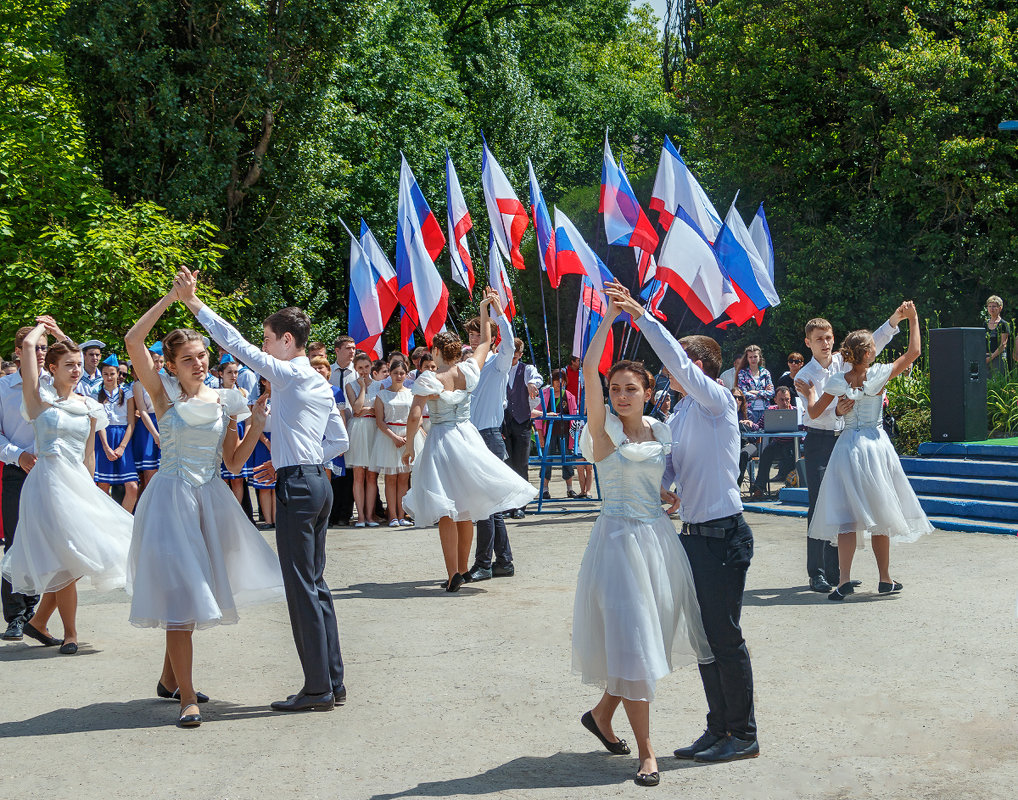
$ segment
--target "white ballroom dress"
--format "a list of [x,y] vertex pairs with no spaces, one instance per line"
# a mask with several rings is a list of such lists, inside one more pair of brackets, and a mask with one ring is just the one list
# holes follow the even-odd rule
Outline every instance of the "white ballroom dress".
[[[384,405],[384,422],[391,431],[397,435],[406,437],[406,426],[413,397],[411,390],[402,388],[398,391],[383,388],[378,391],[376,397],[382,400]],[[398,449],[390,437],[378,430],[375,441],[372,463],[380,474],[397,474],[410,472],[412,468],[404,464],[402,460],[406,445]],[[425,439],[425,433],[419,428],[413,444],[415,457],[420,455]]]
[[[658,681],[678,666],[714,661],[703,626],[689,562],[671,521],[662,509],[659,489],[671,447],[671,432],[666,424],[644,416],[653,429],[655,441],[630,443],[624,434],[621,421],[606,409],[606,431],[617,449],[597,463],[603,497],[602,510],[595,523],[580,566],[574,604],[572,639],[572,668],[585,683],[598,686],[613,695],[632,700],[652,701]],[[593,442],[585,426],[581,438],[581,449],[586,460],[593,462]]]
[[238,607],[283,599],[282,578],[277,556],[248,518],[221,477],[222,447],[231,415],[243,420],[250,415],[244,396],[235,389],[218,389],[219,403],[195,399],[179,403],[180,385],[174,377],[159,375],[171,404],[160,420],[161,466],[138,503],[128,565],[127,591],[133,595],[129,621],[137,627],[159,627],[169,630],[190,630],[238,622]]
[[435,373],[425,371],[416,377],[412,390],[414,395],[435,396],[428,400],[431,427],[420,453],[413,464],[410,488],[403,501],[404,508],[418,526],[437,524],[440,518],[447,516],[456,521],[476,521],[506,509],[523,507],[536,497],[537,490],[490,452],[477,429],[470,421],[470,396],[479,381],[479,370],[472,358],[458,364],[465,379],[467,389],[445,390]]
[[[844,418],[845,428],[837,440],[821,484],[813,519],[809,529],[809,537],[837,543],[838,534],[851,532],[888,536],[895,542],[912,542],[933,530],[903,470],[899,458],[882,425],[883,392],[894,365],[875,363],[869,367],[862,388],[849,387],[845,374],[833,375],[823,390],[837,399],[844,396],[856,402]],[[858,546],[862,548],[865,536],[858,536]]]
[[100,591],[124,587],[133,517],[108,495],[97,488],[83,460],[93,418],[98,431],[107,425],[107,416],[103,406],[92,398],[60,400],[52,387],[42,384],[39,397],[49,405],[33,422],[37,461],[25,479],[19,502],[19,519],[14,543],[2,561],[2,574],[12,583],[13,591],[29,595],[58,591],[79,578],[84,578]]

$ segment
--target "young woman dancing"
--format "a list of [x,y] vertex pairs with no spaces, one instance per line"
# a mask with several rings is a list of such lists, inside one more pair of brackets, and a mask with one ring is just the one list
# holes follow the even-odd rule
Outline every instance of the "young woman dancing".
[[[180,727],[197,727],[202,721],[197,703],[209,700],[195,690],[192,677],[193,630],[238,622],[237,607],[283,598],[282,576],[276,555],[248,519],[218,474],[222,462],[232,474],[240,471],[267,419],[264,401],[248,409],[245,399],[237,389],[210,389],[204,382],[208,372],[208,353],[201,335],[190,329],[176,329],[162,340],[169,375],[157,373],[144,343],[147,335],[177,296],[172,290],[145,314],[125,336],[128,351],[155,406],[162,438],[162,465],[141,500],[136,513],[128,566],[128,592],[132,594],[130,621],[137,627],[160,627],[166,630],[166,649],[157,695],[180,700]],[[250,416],[248,436],[238,443],[237,421]]]
[[921,353],[918,317],[914,303],[910,301],[901,306],[909,325],[909,343],[906,352],[891,364],[875,364],[876,350],[872,334],[864,329],[850,333],[841,345],[841,354],[852,369],[829,379],[819,400],[813,385],[809,384],[808,413],[814,419],[840,397],[845,397],[855,402],[844,418],[845,426],[835,445],[822,482],[814,516],[809,526],[809,537],[837,543],[841,584],[827,596],[832,601],[842,601],[855,591],[850,572],[860,532],[869,535],[879,574],[878,594],[899,593],[904,586],[891,578],[889,567],[890,541],[910,542],[933,530],[904,472],[897,454],[882,426],[883,395],[888,382],[904,372]]
[[501,311],[497,295],[489,288],[480,306],[482,340],[471,356],[460,362],[462,342],[450,333],[439,333],[433,339],[431,350],[437,365],[436,372],[422,371],[415,379],[412,390],[414,397],[406,427],[406,441],[414,441],[420,427],[425,404],[429,410],[431,427],[418,458],[408,446],[402,456],[404,465],[413,463],[411,487],[403,499],[403,507],[417,525],[433,525],[437,523],[448,577],[446,591],[455,592],[460,589],[470,568],[474,522],[506,509],[523,507],[536,496],[536,490],[489,450],[477,429],[470,421],[470,395],[478,383],[480,371],[491,345],[489,307],[499,316]]
[[413,399],[413,392],[403,386],[407,373],[403,359],[393,359],[388,366],[388,374],[393,382],[390,389],[380,388],[374,402],[375,420],[379,433],[376,439],[372,461],[384,476],[385,486],[385,499],[390,527],[411,527],[414,523],[404,518],[403,499],[409,488],[411,467],[403,462],[403,456],[408,448],[420,453],[424,440],[423,431],[419,430],[413,442],[406,438],[408,418]]
[[[93,483],[95,433],[107,424],[106,412],[97,401],[73,393],[83,371],[81,351],[70,340],[58,341],[47,350],[44,367],[52,378],[52,386],[41,383],[36,359],[22,358],[23,396],[22,414],[33,423],[37,461],[26,477],[20,499],[16,540],[2,561],[2,572],[17,593],[43,596],[30,622],[25,623],[24,633],[47,646],[60,645],[59,653],[73,655],[78,649],[76,581],[87,576],[99,590],[123,587],[133,517]],[[40,322],[24,339],[25,352],[33,352],[48,330],[63,339],[51,317],[39,317]],[[46,624],[56,609],[63,625],[63,640],[52,638]]]
[[[639,768],[634,782],[644,786],[658,785],[660,778],[650,739],[650,707],[658,680],[683,663],[709,663],[714,661],[702,623],[689,562],[662,504],[661,482],[671,449],[672,434],[668,426],[642,413],[653,392],[654,379],[639,361],[619,361],[611,368],[608,378],[612,415],[597,393],[585,395],[587,422],[580,439],[584,458],[599,466],[604,502],[580,566],[573,614],[573,668],[585,682],[605,688],[598,705],[583,715],[580,722],[613,754],[629,754],[629,747],[615,736],[611,722],[619,703],[623,704],[638,746]],[[586,386],[599,386],[598,367],[612,323],[620,312],[611,301],[582,363]],[[670,513],[679,505],[672,494]]]

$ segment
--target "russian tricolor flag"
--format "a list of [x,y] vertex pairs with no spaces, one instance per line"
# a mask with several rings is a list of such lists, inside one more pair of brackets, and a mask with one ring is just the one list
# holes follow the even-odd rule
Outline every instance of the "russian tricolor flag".
[[733,284],[739,300],[727,309],[729,317],[739,327],[754,316],[758,324],[762,323],[764,310],[780,302],[765,265],[752,240],[750,234],[736,208],[734,199],[715,245],[715,249]]
[[651,312],[654,316],[663,321],[667,321],[667,317],[660,308],[667,291],[669,285],[661,281],[653,280],[641,291],[640,297],[644,302],[647,310]]
[[368,256],[355,236],[346,228],[351,237],[349,277],[350,285],[348,316],[348,332],[355,340],[357,348],[363,350],[376,359],[382,358],[383,352],[380,340],[385,324],[383,320],[375,276]]
[[360,245],[368,259],[374,275],[377,295],[379,302],[383,326],[387,324],[395,308],[399,305],[398,294],[398,280],[395,271],[371,230],[362,217],[360,231]]
[[578,274],[586,276],[597,291],[603,294],[603,283],[616,280],[594,251],[584,240],[569,218],[556,207],[554,211],[555,217],[555,228],[556,266],[558,274]]
[[555,234],[548,208],[541,192],[532,163],[528,157],[530,205],[537,237],[539,257],[542,268],[546,271],[551,287],[557,289],[560,284],[560,277],[557,270],[556,263]]
[[446,241],[439,226],[429,207],[405,158],[401,155],[401,164],[397,219],[396,271],[399,282],[400,300],[409,317],[412,307],[416,320],[410,320],[423,329],[426,344],[430,346],[434,335],[444,329],[448,305],[448,290],[435,267],[434,259]]
[[604,214],[604,223],[607,240],[610,245],[637,247],[646,252],[652,253],[656,250],[659,239],[657,234],[638,202],[624,169],[615,163],[606,134],[604,145],[599,211]]
[[529,223],[525,208],[516,195],[506,175],[488,148],[482,133],[482,186],[489,218],[496,242],[504,257],[510,260],[514,267],[521,270],[525,268],[520,248],[520,243]]
[[711,243],[715,241],[722,225],[720,216],[668,137],[666,135],[652,192],[650,208],[659,212],[659,222],[667,232],[674,217],[674,209],[681,206]]
[[447,198],[447,220],[450,249],[451,272],[453,280],[467,290],[471,297],[475,279],[467,241],[467,234],[472,227],[472,223],[454,166],[447,148],[446,168]]
[[[575,322],[572,355],[583,358],[594,334],[601,323],[607,310],[607,303],[601,293],[588,278],[584,277],[582,281]],[[613,332],[609,330],[604,352],[599,363],[599,372],[607,376],[613,362],[614,344]]]
[[764,211],[763,203],[760,204],[749,229],[750,236],[768,272],[772,285],[774,281],[774,271],[775,261],[773,243]]

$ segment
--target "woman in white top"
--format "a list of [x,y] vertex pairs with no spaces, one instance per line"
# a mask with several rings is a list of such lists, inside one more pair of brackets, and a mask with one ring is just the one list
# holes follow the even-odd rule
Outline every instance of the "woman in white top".
[[95,451],[95,481],[103,492],[109,493],[111,485],[123,485],[125,493],[122,504],[127,511],[133,511],[138,498],[139,490],[138,477],[130,444],[135,427],[136,409],[132,389],[119,384],[119,363],[104,363],[101,370],[103,383],[96,398],[107,413],[108,425],[96,433],[97,439]]
[[374,399],[380,384],[373,381],[370,374],[372,360],[364,354],[358,354],[352,363],[357,375],[344,386],[351,416],[348,426],[350,444],[345,456],[346,469],[353,469],[353,493],[358,515],[357,528],[378,527],[379,523],[374,517],[378,471],[373,463],[374,445],[378,431],[375,420]]
[[392,382],[391,388],[379,390],[374,402],[375,420],[379,433],[376,438],[373,460],[379,472],[384,475],[385,487],[385,498],[390,527],[413,526],[412,522],[405,519],[402,502],[409,488],[411,467],[403,462],[403,455],[408,447],[419,453],[424,440],[424,433],[419,430],[412,444],[407,444],[407,422],[413,398],[413,392],[402,385],[407,373],[403,359],[393,359],[388,366],[388,372]]

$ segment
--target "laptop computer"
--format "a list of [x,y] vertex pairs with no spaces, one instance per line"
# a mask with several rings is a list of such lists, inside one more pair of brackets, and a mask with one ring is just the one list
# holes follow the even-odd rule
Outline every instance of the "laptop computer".
[[796,408],[789,409],[766,409],[764,413],[764,432],[768,434],[781,433],[788,433],[797,431],[798,427],[798,413]]

